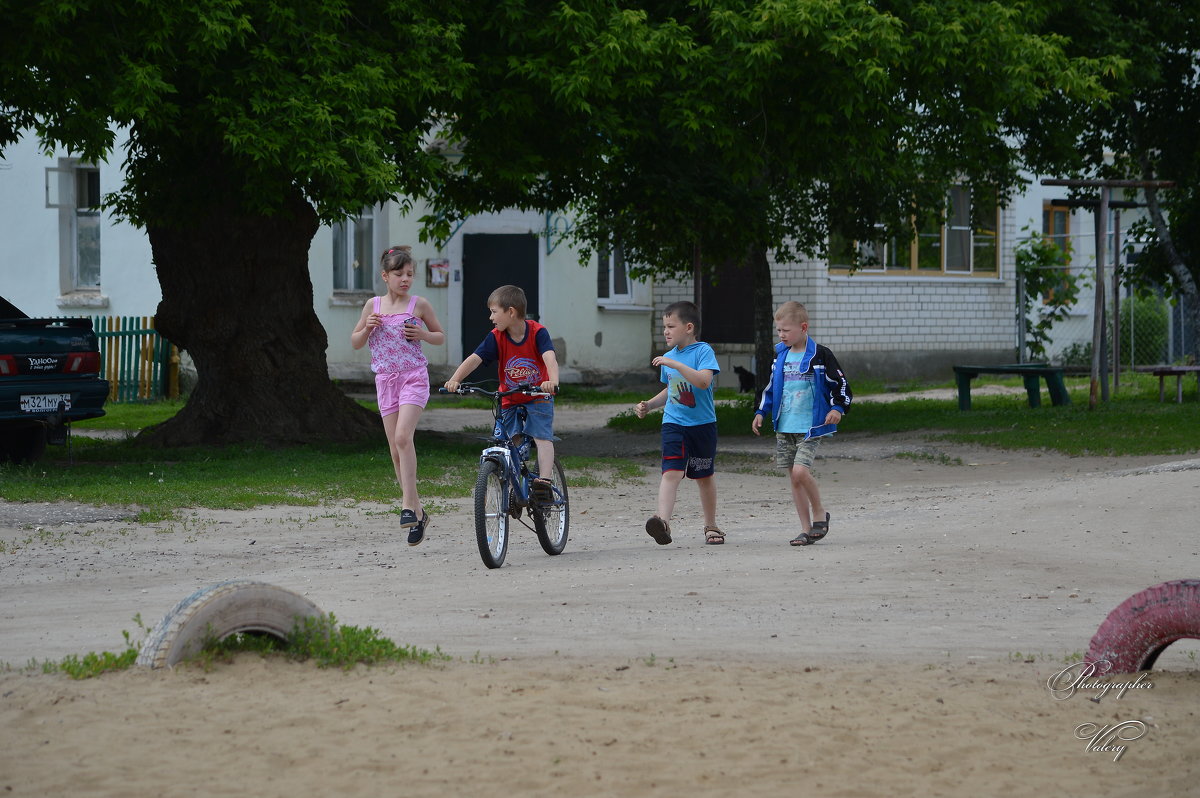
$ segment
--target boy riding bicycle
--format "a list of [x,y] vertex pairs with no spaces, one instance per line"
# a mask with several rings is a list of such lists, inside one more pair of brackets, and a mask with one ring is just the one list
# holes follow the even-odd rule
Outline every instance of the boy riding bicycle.
[[[510,390],[520,385],[533,385],[550,395],[557,391],[559,379],[558,364],[549,332],[539,323],[525,318],[527,303],[525,293],[519,286],[505,285],[494,290],[488,299],[487,305],[494,328],[472,354],[467,357],[444,384],[447,391],[457,390],[463,378],[482,365],[497,362],[500,390]],[[513,437],[523,433],[533,438],[538,452],[538,476],[533,479],[532,490],[535,498],[542,503],[553,501],[550,479],[541,476],[553,474],[554,457],[553,430],[554,401],[552,396],[535,397],[522,394],[504,396],[497,433]],[[520,428],[516,409],[523,405],[528,413],[524,428]]]

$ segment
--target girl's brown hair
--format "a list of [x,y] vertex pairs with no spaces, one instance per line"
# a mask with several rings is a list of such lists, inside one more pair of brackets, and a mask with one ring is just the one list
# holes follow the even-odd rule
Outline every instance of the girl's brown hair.
[[413,263],[413,259],[411,253],[411,246],[405,245],[398,245],[390,248],[383,253],[380,260],[380,264],[381,270],[385,272],[398,271]]

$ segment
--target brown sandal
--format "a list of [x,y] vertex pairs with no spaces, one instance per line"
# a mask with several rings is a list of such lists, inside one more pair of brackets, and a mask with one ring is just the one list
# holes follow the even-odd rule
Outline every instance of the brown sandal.
[[714,526],[705,526],[704,531],[705,539],[705,543],[709,545],[722,545],[725,541],[725,534],[718,528]]
[[816,521],[812,522],[812,529],[808,536],[811,542],[815,542],[821,540],[828,534],[829,530],[830,515],[827,511],[824,521]]
[[670,527],[668,522],[657,516],[652,516],[645,524],[646,532],[660,545],[669,545],[672,541]]

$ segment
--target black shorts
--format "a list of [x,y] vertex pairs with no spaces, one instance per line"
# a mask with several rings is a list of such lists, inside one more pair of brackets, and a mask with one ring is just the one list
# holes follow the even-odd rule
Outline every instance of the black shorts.
[[687,478],[700,479],[714,475],[714,463],[717,445],[717,431],[716,422],[694,426],[684,426],[671,423],[662,423],[662,472],[673,471],[684,471]]

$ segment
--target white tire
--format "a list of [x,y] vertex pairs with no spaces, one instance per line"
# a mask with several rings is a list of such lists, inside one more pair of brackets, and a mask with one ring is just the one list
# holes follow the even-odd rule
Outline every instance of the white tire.
[[154,668],[169,667],[198,654],[206,641],[223,639],[233,634],[248,632],[267,633],[285,641],[296,624],[307,618],[324,616],[323,612],[308,599],[288,589],[265,583],[246,580],[230,580],[201,589],[181,601],[165,615],[143,642],[136,665]]

